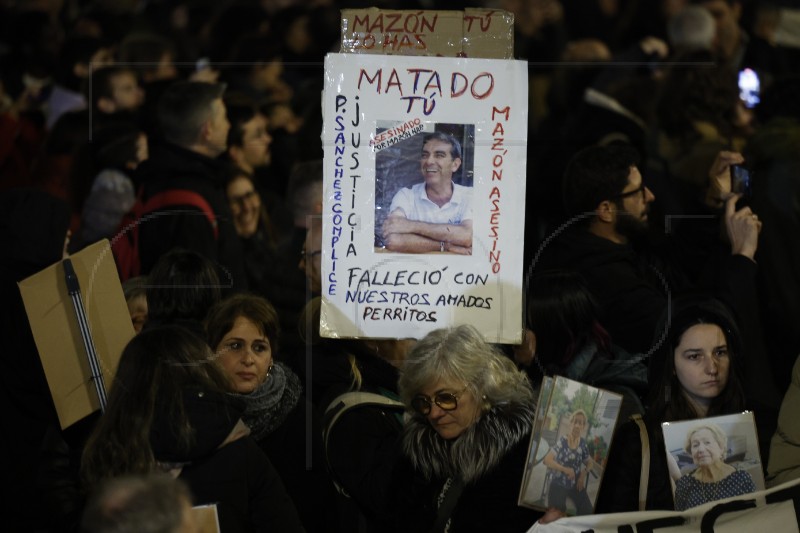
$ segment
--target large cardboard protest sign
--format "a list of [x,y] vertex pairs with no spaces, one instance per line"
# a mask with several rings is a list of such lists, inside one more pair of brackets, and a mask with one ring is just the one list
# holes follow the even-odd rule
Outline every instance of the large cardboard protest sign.
[[[92,373],[76,315],[67,288],[63,263],[59,262],[18,283],[19,287],[61,426],[65,428],[87,416],[101,407],[91,377]],[[71,256],[71,261],[78,279],[90,330],[106,386],[110,386],[123,348],[135,334],[108,241],[104,239]]]
[[683,512],[671,511],[653,511],[589,515],[564,518],[548,524],[536,523],[529,529],[529,533],[568,533],[577,532],[610,533],[626,532],[635,533],[675,533],[698,532],[732,533],[751,532],[794,533],[800,530],[800,478],[767,490],[705,504]]
[[[324,191],[322,254],[321,335],[327,337],[418,338],[435,329],[456,324],[473,323],[490,341],[519,343],[522,329],[522,273],[527,125],[527,70],[525,62],[499,60],[330,54],[326,60],[326,85],[323,97]],[[450,197],[436,197],[437,190],[451,182]]]

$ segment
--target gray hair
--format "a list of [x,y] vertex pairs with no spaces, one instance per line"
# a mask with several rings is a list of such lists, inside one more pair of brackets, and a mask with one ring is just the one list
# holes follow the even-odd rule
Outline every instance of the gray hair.
[[669,19],[667,28],[669,41],[674,51],[685,52],[701,50],[710,50],[716,33],[716,27],[714,19],[707,9],[699,5],[690,5],[681,10]]
[[703,430],[707,430],[711,433],[721,450],[722,454],[722,460],[724,460],[727,455],[727,436],[720,426],[710,422],[704,422],[692,427],[687,434],[683,449],[691,456],[691,440],[693,435],[697,432]]
[[462,325],[457,327],[434,330],[417,343],[410,352],[404,364],[398,384],[401,400],[408,406],[415,395],[426,387],[440,379],[463,383],[475,398],[483,401],[483,409],[488,410],[492,405],[514,403],[533,404],[533,391],[526,375],[516,368],[515,364],[497,349],[485,341],[474,326]]
[[142,476],[127,476],[109,479],[98,487],[86,506],[81,524],[81,532],[86,533],[174,533],[180,531],[186,507],[191,505],[191,497],[188,489],[184,482],[164,474]]

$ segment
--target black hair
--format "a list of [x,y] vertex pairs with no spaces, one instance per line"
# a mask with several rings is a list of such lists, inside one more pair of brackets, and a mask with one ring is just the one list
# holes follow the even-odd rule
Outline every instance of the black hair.
[[225,394],[230,385],[225,373],[212,357],[211,351],[202,338],[179,326],[166,326],[148,329],[133,337],[123,350],[111,387],[106,411],[93,430],[84,449],[80,472],[89,487],[103,479],[125,474],[144,474],[157,470],[156,461],[170,461],[176,453],[184,460],[195,459],[213,452],[231,431],[241,414],[241,406]]
[[437,140],[451,145],[450,154],[453,159],[462,159],[462,150],[461,145],[457,139],[453,135],[439,131],[423,134],[422,145],[423,147],[428,142],[432,140]]
[[601,353],[610,354],[610,338],[597,319],[598,307],[582,276],[575,272],[556,270],[540,272],[532,278],[528,289],[527,312],[527,327],[536,335],[536,357],[546,371],[561,374],[569,365],[578,351],[589,341],[594,341]]
[[257,115],[258,110],[254,102],[246,96],[235,93],[226,95],[225,102],[228,119],[230,123],[230,127],[228,135],[228,147],[235,146],[242,147],[244,142],[244,124],[252,120]]
[[[726,385],[722,392],[712,400],[706,416],[713,416],[739,412],[745,409],[745,400],[742,382],[740,361],[743,356],[743,344],[739,328],[731,311],[720,301],[712,298],[693,295],[674,299],[662,317],[656,330],[660,346],[651,357],[648,376],[651,394],[649,401],[648,416],[663,422],[698,418],[698,414],[682,391],[682,387],[675,373],[675,352],[685,332],[691,327],[701,324],[714,324],[722,330],[728,347],[729,373]],[[660,336],[667,330],[666,338],[661,342]]]
[[639,164],[639,154],[632,145],[617,143],[602,146],[591,146],[583,149],[574,155],[569,162],[565,172],[563,184],[563,194],[564,204],[568,215],[575,216],[594,211],[602,201],[614,201],[627,185],[631,168]]
[[148,322],[155,324],[166,324],[184,321],[193,321],[202,322],[209,308],[221,300],[221,290],[219,278],[213,262],[196,252],[184,249],[176,248],[161,256],[149,274],[146,294],[148,303]]

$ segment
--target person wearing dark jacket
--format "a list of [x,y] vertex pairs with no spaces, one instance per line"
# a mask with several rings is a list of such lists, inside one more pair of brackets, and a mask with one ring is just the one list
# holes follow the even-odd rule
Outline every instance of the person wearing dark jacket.
[[664,314],[659,325],[669,333],[651,358],[649,369],[650,396],[647,412],[643,418],[649,449],[648,482],[644,502],[639,499],[643,447],[639,424],[633,421],[625,422],[618,430],[611,447],[604,479],[597,500],[596,511],[600,513],[645,510],[674,510],[669,470],[661,423],[709,417],[740,412],[746,408],[742,377],[742,361],[747,358],[738,325],[730,311],[718,300],[701,297],[686,297],[675,300],[671,313]]
[[200,195],[207,203],[214,215],[214,223],[195,205],[190,203],[164,208],[140,226],[140,254],[143,273],[148,273],[161,255],[174,247],[181,247],[196,251],[219,265],[222,284],[237,289],[247,289],[247,279],[244,271],[241,245],[232,222],[232,217],[224,193],[224,178],[222,174],[226,163],[214,159],[226,150],[229,125],[222,97],[224,85],[195,82],[176,82],[167,88],[159,101],[158,110],[161,138],[151,147],[149,159],[138,168],[134,178],[142,192],[142,201],[146,201],[154,195],[167,190],[186,190]]
[[730,248],[727,253],[716,254],[719,229],[710,210],[702,220],[711,220],[711,227],[690,227],[697,242],[670,238],[665,256],[656,263],[634,245],[648,239],[649,209],[655,198],[637,168],[638,156],[629,145],[590,146],[576,154],[570,162],[564,179],[564,200],[574,223],[543,248],[533,270],[570,269],[582,274],[600,307],[599,320],[607,329],[615,343],[631,353],[648,353],[655,337],[655,327],[666,305],[667,293],[700,284],[703,278],[702,266],[709,264],[714,268],[715,291],[727,296],[743,283],[752,284],[756,269],[753,259],[758,243],[758,235],[761,226],[757,216],[747,206],[735,211],[736,195],[731,194],[729,167],[743,161],[742,155],[734,152],[721,152],[709,171],[709,203],[725,207],[724,218]]
[[285,363],[275,360],[278,344],[279,325],[276,311],[268,301],[261,297],[248,294],[236,294],[217,304],[209,311],[206,324],[208,342],[228,379],[230,396],[244,403],[243,421],[251,430],[253,438],[276,465],[276,469],[301,515],[306,531],[335,531],[331,524],[332,513],[325,513],[326,509],[332,510],[333,486],[324,470],[322,452],[320,419],[311,403],[307,401],[299,378]]
[[623,395],[622,415],[623,419],[634,413],[642,414],[644,410],[641,400],[647,389],[647,367],[642,361],[645,357],[640,354],[630,354],[613,343],[610,337],[597,318],[597,305],[580,273],[565,271],[543,271],[532,277],[529,282],[526,315],[526,350],[519,349],[515,351],[516,360],[525,367],[534,386],[538,385],[546,375],[561,375],[570,379],[615,392]]
[[293,253],[288,244],[289,233],[283,236],[271,217],[252,178],[239,168],[229,170],[227,175],[225,192],[233,217],[234,226],[242,244],[244,265],[250,290],[265,297],[277,310],[283,331],[294,329],[306,298],[306,285],[303,273],[297,267],[297,252]]
[[196,504],[216,504],[219,512],[220,530],[228,533],[245,532],[304,532],[293,504],[272,464],[255,443],[241,419],[245,406],[227,394],[228,381],[203,340],[179,325],[149,328],[133,338],[124,349],[110,391],[107,408],[88,441],[83,456],[81,471],[87,490],[106,479],[123,475],[167,472],[188,484]]
[[48,434],[58,435],[58,440],[63,441],[58,418],[17,283],[62,259],[66,244],[70,219],[69,205],[45,192],[32,189],[12,189],[0,193],[0,297],[3,309],[0,325],[4,346],[2,353],[3,372],[0,376],[0,399],[4,407],[4,419],[14,430],[14,438],[5,439],[0,475],[8,489],[0,508],[9,522],[22,530],[31,531],[52,527],[52,518],[60,519],[62,525],[76,525],[80,515],[80,508],[65,500],[66,506],[58,510],[47,507],[44,491],[37,480],[37,471],[42,459],[42,445]]
[[406,423],[402,440],[402,458],[397,462],[392,480],[391,510],[395,518],[396,530],[404,532],[447,531],[454,533],[491,531],[498,533],[527,531],[542,514],[519,506],[517,500],[524,470],[535,410],[532,387],[524,373],[516,369],[514,363],[485,342],[479,332],[471,325],[432,331],[412,349],[404,364],[399,384],[401,399],[411,414]]

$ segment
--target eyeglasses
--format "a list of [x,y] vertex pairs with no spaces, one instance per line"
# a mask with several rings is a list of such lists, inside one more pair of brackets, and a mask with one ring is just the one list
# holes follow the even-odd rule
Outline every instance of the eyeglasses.
[[229,202],[242,205],[247,201],[255,197],[258,193],[254,190],[251,190],[247,192],[237,196],[233,196],[229,197]]
[[613,198],[625,198],[633,196],[637,194],[641,194],[642,199],[644,200],[646,196],[646,190],[647,188],[643,181],[640,187],[631,191],[626,192],[618,194],[613,196]]
[[305,261],[310,260],[314,257],[321,254],[323,252],[320,250],[316,250],[311,252],[307,252],[304,250],[300,251],[301,260]]
[[426,416],[430,413],[434,403],[443,410],[448,411],[455,410],[458,406],[458,397],[466,391],[466,387],[457,393],[443,392],[436,393],[432,399],[425,395],[420,394],[414,397],[411,401],[411,406],[419,415]]

